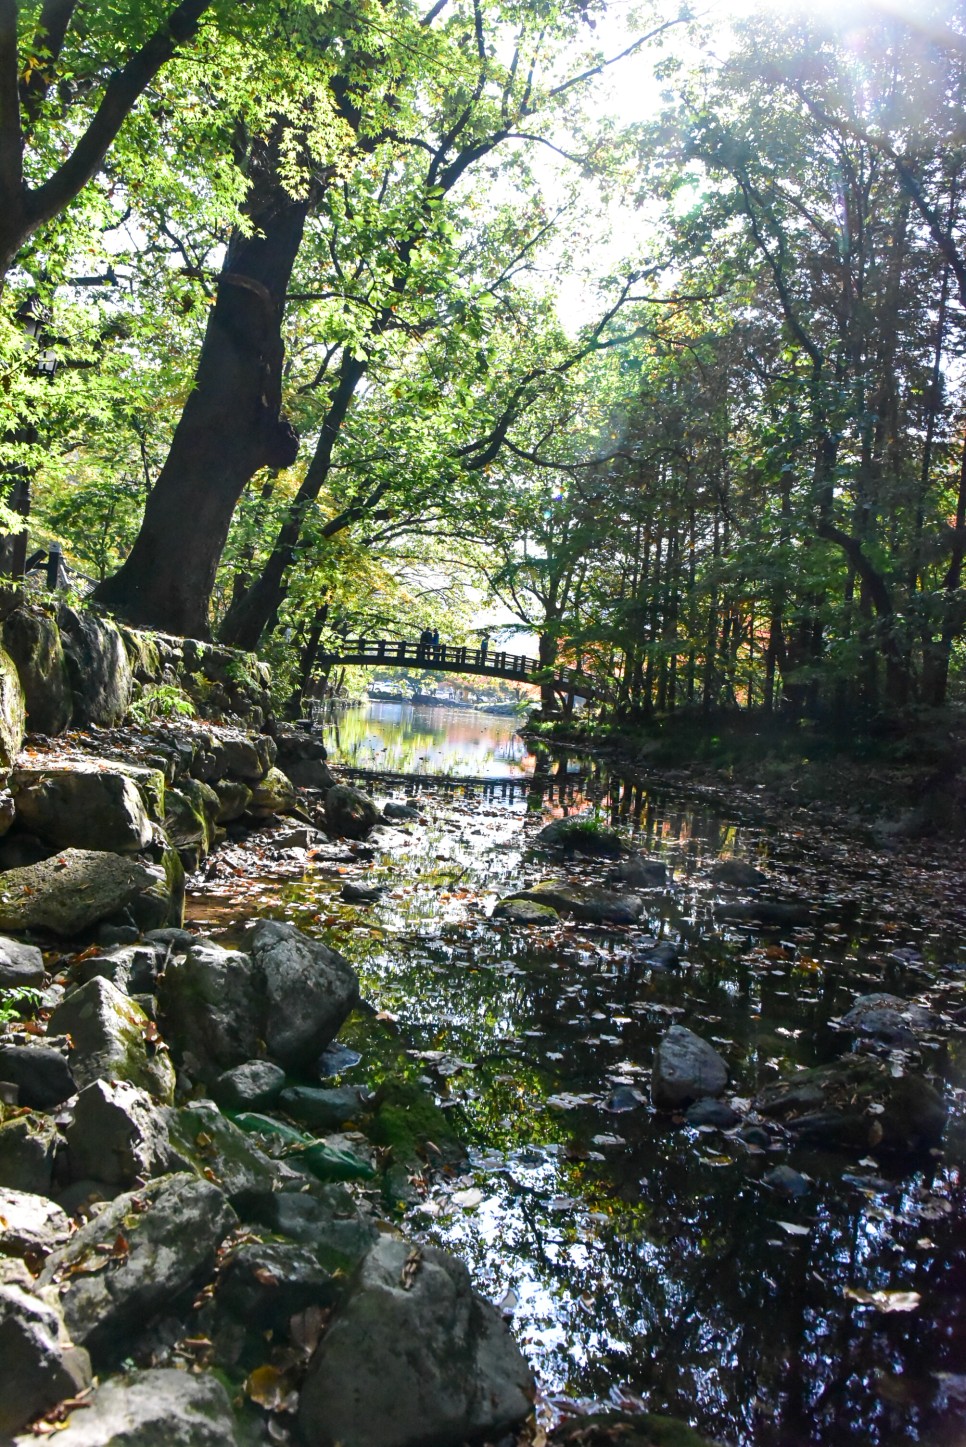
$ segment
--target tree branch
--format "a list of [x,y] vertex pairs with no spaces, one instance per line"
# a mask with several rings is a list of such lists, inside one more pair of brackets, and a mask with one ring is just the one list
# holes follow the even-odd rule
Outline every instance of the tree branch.
[[[51,177],[34,191],[27,193],[25,213],[31,231],[59,213],[95,175],[122,125],[153,78],[178,49],[196,33],[202,16],[214,0],[182,0],[168,18],[109,81],[97,111],[69,157]],[[16,10],[11,0],[0,0],[0,5]]]
[[23,143],[21,123],[18,69],[18,8],[16,0],[0,0],[0,203],[7,214],[17,216],[22,212],[23,198]]
[[54,78],[55,67],[62,51],[67,32],[78,0],[45,0],[32,44],[32,61],[36,62],[40,55],[44,56],[43,64],[33,63],[20,83],[20,98],[26,130],[31,131]]

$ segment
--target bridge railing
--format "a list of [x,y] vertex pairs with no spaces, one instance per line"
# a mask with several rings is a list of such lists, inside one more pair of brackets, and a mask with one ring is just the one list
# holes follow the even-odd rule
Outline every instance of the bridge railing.
[[567,666],[548,668],[536,659],[503,650],[442,643],[435,646],[412,641],[358,638],[345,640],[338,649],[327,650],[324,656],[335,661],[357,661],[363,665],[382,663],[391,666],[413,665],[430,670],[437,667],[458,671],[462,668],[486,671],[527,682],[533,680],[532,675],[542,674],[555,683],[573,683],[576,691],[580,684],[591,685],[599,692],[604,692],[600,685],[579,669]]

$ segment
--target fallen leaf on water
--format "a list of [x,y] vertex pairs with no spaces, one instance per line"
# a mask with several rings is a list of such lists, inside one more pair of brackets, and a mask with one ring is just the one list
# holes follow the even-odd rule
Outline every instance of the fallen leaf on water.
[[484,1198],[483,1192],[477,1188],[471,1188],[453,1192],[451,1199],[454,1204],[466,1210],[474,1209],[480,1205]]
[[909,1291],[899,1291],[881,1290],[873,1292],[857,1287],[845,1286],[842,1294],[848,1299],[867,1305],[872,1305],[877,1310],[884,1313],[914,1311],[920,1306],[921,1297],[920,1293]]

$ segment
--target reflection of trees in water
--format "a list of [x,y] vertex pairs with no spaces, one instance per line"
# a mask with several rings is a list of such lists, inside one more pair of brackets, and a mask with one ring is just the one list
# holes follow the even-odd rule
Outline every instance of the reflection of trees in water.
[[327,730],[326,741],[333,761],[400,773],[463,774],[479,776],[489,772],[514,772],[527,760],[527,747],[515,733],[515,722],[458,710],[422,709],[413,706],[375,703],[364,709],[347,713]]
[[[844,1048],[827,1027],[856,985],[841,957],[857,943],[798,934],[801,952],[823,962],[815,973],[754,965],[747,938],[715,927],[711,892],[687,888],[648,897],[647,929],[681,937],[693,968],[662,974],[636,962],[623,932],[499,930],[484,922],[440,926],[440,902],[428,892],[398,909],[410,933],[373,942],[354,930],[340,944],[360,968],[367,992],[399,1017],[402,1034],[415,1048],[448,1050],[477,1067],[436,1088],[457,1098],[475,1139],[511,1153],[507,1164],[484,1181],[499,1208],[433,1228],[440,1240],[458,1246],[483,1288],[498,1298],[512,1282],[523,1297],[516,1325],[547,1381],[605,1399],[615,1383],[625,1383],[655,1408],[689,1418],[711,1435],[748,1447],[898,1447],[925,1435],[938,1372],[962,1372],[965,1358],[958,1293],[966,1293],[966,1243],[955,1239],[964,1203],[924,1224],[916,1218],[916,1197],[931,1184],[925,1173],[908,1180],[902,1194],[873,1198],[842,1181],[853,1161],[794,1153],[790,1162],[815,1178],[803,1204],[780,1201],[760,1184],[761,1173],[782,1156],[754,1157],[737,1141],[687,1131],[641,1109],[613,1115],[591,1106],[561,1112],[546,1104],[560,1090],[604,1098],[622,1061],[641,1068],[630,1076],[645,1093],[654,1045],[675,1017],[722,1044],[737,1092],[750,1095],[762,1079]],[[598,769],[595,776],[622,826],[637,821],[637,842],[648,853],[663,854],[686,882],[720,851],[751,854],[764,842],[761,834]],[[919,1312],[882,1316],[843,1297],[846,1285],[921,1291]],[[562,1152],[528,1172],[511,1154],[531,1142],[559,1144]],[[602,1131],[624,1137],[603,1163],[582,1159]],[[433,868],[434,844],[422,859],[392,861],[398,881]],[[541,773],[560,789],[570,761],[547,759]],[[576,1198],[576,1210],[555,1212],[548,1201],[556,1192]],[[787,1236],[782,1220],[811,1226],[807,1237]],[[468,880],[488,878],[481,860]],[[915,1245],[925,1235],[936,1244],[927,1252]],[[732,1163],[709,1163],[721,1151]]]

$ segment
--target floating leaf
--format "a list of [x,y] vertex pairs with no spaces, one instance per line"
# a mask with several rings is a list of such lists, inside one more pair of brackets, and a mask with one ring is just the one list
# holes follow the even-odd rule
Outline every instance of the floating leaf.
[[452,1202],[463,1209],[470,1210],[477,1208],[484,1199],[484,1193],[479,1189],[475,1187],[454,1192],[451,1197]]
[[869,1291],[863,1288],[847,1286],[843,1288],[843,1295],[848,1299],[856,1301],[861,1304],[873,1306],[876,1310],[885,1313],[914,1311],[919,1307],[921,1300],[920,1292],[889,1290]]

